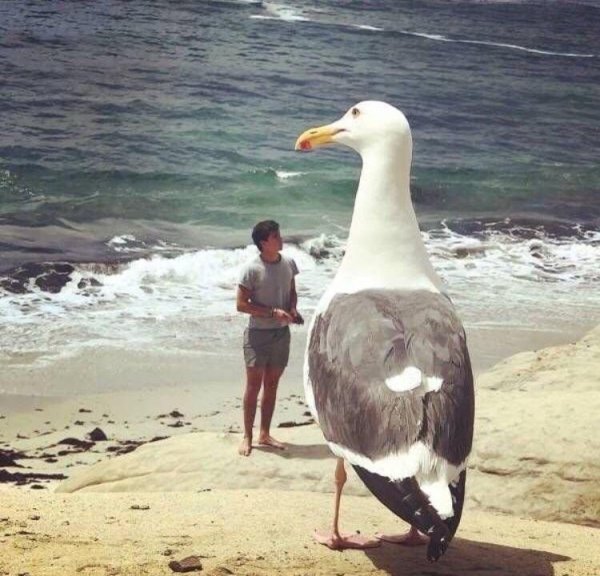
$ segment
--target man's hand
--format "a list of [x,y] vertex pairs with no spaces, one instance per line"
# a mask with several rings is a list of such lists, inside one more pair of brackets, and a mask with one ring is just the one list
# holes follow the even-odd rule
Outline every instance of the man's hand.
[[273,318],[277,319],[278,321],[283,322],[287,324],[293,323],[294,321],[293,317],[289,313],[282,309],[278,308],[274,308],[273,311]]
[[300,313],[295,309],[291,309],[290,311],[290,315],[292,318],[292,322],[296,324],[300,324],[300,325],[304,324],[304,319]]

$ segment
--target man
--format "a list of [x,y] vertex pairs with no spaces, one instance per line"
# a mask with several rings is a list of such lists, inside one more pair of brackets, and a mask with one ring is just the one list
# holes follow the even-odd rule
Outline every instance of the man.
[[270,436],[270,427],[275,405],[278,383],[288,362],[290,341],[289,324],[304,322],[296,310],[297,298],[294,276],[299,272],[294,260],[281,254],[282,242],[278,222],[268,220],[257,223],[252,232],[252,238],[261,253],[244,267],[239,280],[237,294],[237,310],[250,315],[249,324],[244,333],[244,355],[247,379],[243,403],[244,421],[244,438],[239,448],[240,455],[249,456],[252,449],[252,432],[256,412],[258,395],[262,386],[261,420],[258,444],[283,449],[284,445]]

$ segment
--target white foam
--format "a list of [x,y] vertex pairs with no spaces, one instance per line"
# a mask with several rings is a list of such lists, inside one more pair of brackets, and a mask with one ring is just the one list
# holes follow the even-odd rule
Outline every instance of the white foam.
[[353,27],[359,29],[369,31],[373,31],[377,32],[384,31],[384,28],[374,26],[370,25],[353,25]]
[[[89,345],[108,344],[131,348],[212,349],[230,345],[238,337],[248,318],[235,311],[235,294],[238,275],[243,264],[258,253],[253,245],[235,249],[206,249],[181,253],[169,258],[162,249],[165,243],[157,243],[152,257],[138,259],[126,264],[102,264],[77,265],[69,283],[57,294],[42,292],[31,280],[27,294],[12,294],[0,288],[0,350],[14,361],[34,355],[41,362],[56,355],[70,354]],[[600,316],[597,287],[600,282],[600,231],[574,232],[574,238],[555,238],[542,234],[517,234],[508,229],[480,231],[477,238],[457,233],[443,225],[422,234],[433,264],[444,280],[466,326],[495,323],[508,326],[559,330],[576,318]],[[306,240],[299,246],[286,244],[283,251],[295,259],[301,272],[297,280],[300,309],[308,321],[321,296],[334,277],[344,254],[345,240],[339,236],[323,234]],[[125,234],[110,240],[114,250],[133,249],[140,244],[134,236]],[[101,285],[91,285],[92,278]]]
[[289,179],[292,178],[296,178],[306,173],[302,172],[287,171],[277,170],[276,173],[277,178],[284,181]]
[[446,42],[481,45],[504,48],[542,55],[579,58],[595,58],[596,54],[560,52],[527,47],[519,45],[507,43],[480,40],[458,39],[449,38],[444,35],[420,32],[414,32],[401,29],[400,33],[402,34],[425,38],[430,40]]
[[252,15],[251,18],[258,19],[276,19],[288,22],[309,21],[311,19],[303,15],[303,11],[295,7],[289,5],[266,2],[262,5],[268,14],[269,15]]

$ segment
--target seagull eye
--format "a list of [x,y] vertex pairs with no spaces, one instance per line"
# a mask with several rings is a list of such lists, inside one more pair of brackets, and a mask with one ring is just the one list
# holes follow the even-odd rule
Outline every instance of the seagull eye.
[[352,109],[351,112],[353,118],[357,118],[360,114],[360,110],[356,107]]

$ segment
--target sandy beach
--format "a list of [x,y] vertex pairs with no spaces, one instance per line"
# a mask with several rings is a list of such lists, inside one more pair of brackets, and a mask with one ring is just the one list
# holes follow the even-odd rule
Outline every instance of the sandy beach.
[[[372,551],[335,553],[313,543],[312,530],[327,527],[331,521],[334,460],[306,409],[299,379],[301,347],[296,348],[288,377],[283,381],[275,421],[274,435],[288,444],[285,452],[256,448],[249,459],[238,457],[241,384],[235,397],[228,397],[219,378],[214,378],[214,387],[173,386],[62,398],[4,396],[0,411],[1,497],[0,528],[0,574],[62,575],[69,574],[171,574],[170,562],[192,555],[198,556],[205,574],[273,574],[312,575],[347,574],[532,575],[592,575],[600,573],[600,443],[594,434],[600,405],[597,374],[600,366],[600,326],[575,343],[521,352],[478,374],[476,440],[469,467],[466,506],[460,530],[447,555],[436,565],[427,564],[423,549],[408,549],[386,544]],[[342,505],[342,528],[367,533],[405,530],[405,526],[371,497],[351,470]],[[221,378],[236,378],[236,364],[221,372]]]

